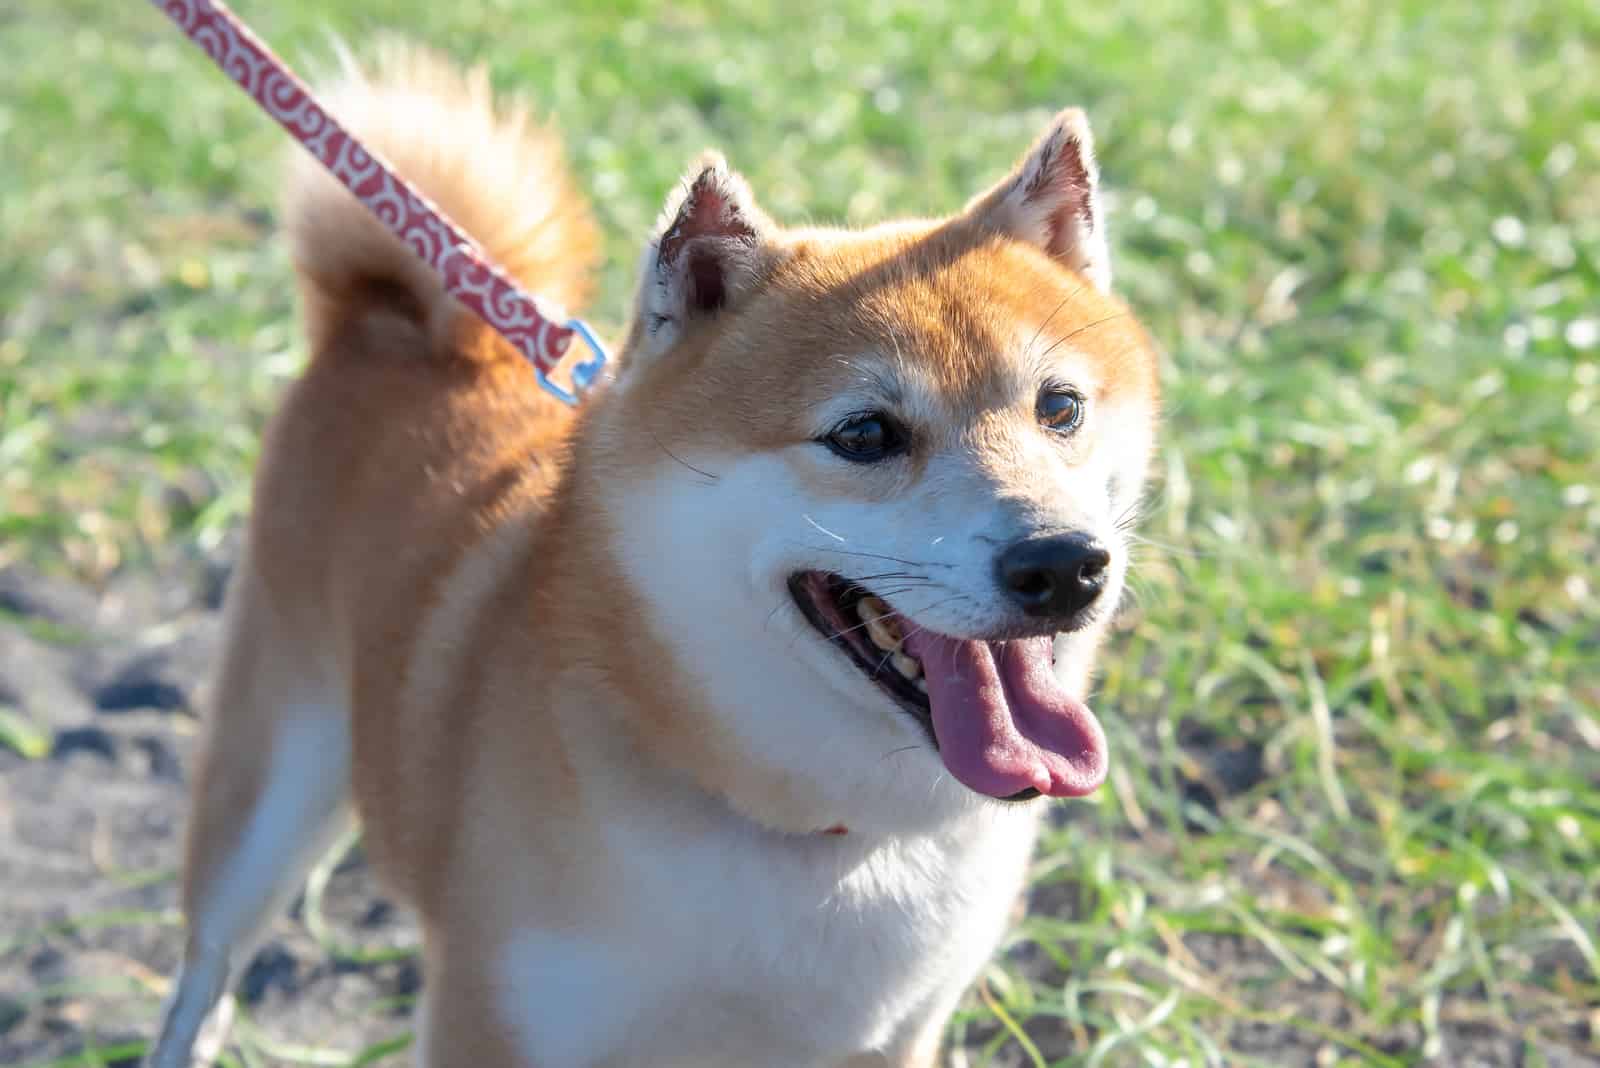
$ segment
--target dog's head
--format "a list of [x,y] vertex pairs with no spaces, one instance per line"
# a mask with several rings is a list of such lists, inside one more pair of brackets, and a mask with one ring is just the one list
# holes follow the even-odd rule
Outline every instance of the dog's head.
[[905,828],[991,798],[1079,795],[1097,788],[1107,770],[1104,735],[1082,699],[1095,642],[1119,600],[1128,563],[1127,525],[1140,496],[1157,420],[1156,364],[1148,341],[1127,309],[1107,293],[1110,272],[1088,127],[1079,111],[1061,113],[1008,177],[948,220],[895,223],[863,231],[782,230],[758,208],[745,182],[714,157],[689,174],[644,255],[634,324],[623,351],[624,372],[597,409],[586,443],[600,463],[598,483],[631,604],[675,661],[659,668],[694,693],[694,748],[679,755],[702,781],[766,824],[793,831],[833,825]]

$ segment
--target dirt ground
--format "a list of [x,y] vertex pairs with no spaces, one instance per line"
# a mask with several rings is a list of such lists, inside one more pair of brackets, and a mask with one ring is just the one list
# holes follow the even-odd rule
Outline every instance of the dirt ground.
[[[52,1063],[98,1045],[111,1051],[104,1063],[138,1063],[123,1051],[152,1035],[161,989],[181,955],[181,934],[174,909],[187,775],[196,728],[197,683],[204,679],[218,640],[220,595],[227,571],[225,551],[118,581],[98,594],[23,571],[0,569],[0,704],[20,710],[51,737],[49,754],[32,761],[0,748],[0,1036],[0,1065]],[[240,988],[243,1010],[273,1040],[352,1051],[405,1032],[405,1009],[383,1011],[382,1004],[416,991],[420,977],[410,960],[367,966],[333,962],[297,918],[299,906],[279,920]],[[403,913],[379,896],[357,852],[336,871],[323,908],[341,939],[373,949],[413,943],[416,935]]]

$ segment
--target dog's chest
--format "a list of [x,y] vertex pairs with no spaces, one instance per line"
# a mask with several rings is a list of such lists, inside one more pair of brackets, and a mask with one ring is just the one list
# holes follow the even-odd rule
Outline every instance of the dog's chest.
[[996,947],[1022,883],[1033,837],[1033,816],[993,813],[949,833],[868,848],[845,837],[803,842],[746,837],[644,841],[639,827],[621,833],[630,839],[616,881],[604,890],[604,919],[593,931],[559,935],[530,926],[508,941],[501,970],[506,1007],[535,1064],[827,1064],[856,1053],[892,1045],[966,985]]

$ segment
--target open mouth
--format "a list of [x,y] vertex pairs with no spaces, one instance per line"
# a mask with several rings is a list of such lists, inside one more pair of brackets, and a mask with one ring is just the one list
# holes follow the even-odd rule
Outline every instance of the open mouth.
[[1107,773],[1107,745],[1098,721],[1084,703],[1067,693],[1053,671],[1053,635],[999,641],[939,635],[915,624],[870,590],[838,574],[810,570],[792,575],[787,584],[805,618],[901,709],[913,716],[928,734],[949,772],[975,792],[1005,800],[1024,800],[1038,795],[1083,796],[1097,789]]
[[789,581],[790,592],[810,623],[831,642],[845,652],[859,669],[919,721],[937,746],[932,724],[928,689],[921,662],[905,649],[901,619],[884,600],[861,586],[835,574],[814,571],[794,574]]

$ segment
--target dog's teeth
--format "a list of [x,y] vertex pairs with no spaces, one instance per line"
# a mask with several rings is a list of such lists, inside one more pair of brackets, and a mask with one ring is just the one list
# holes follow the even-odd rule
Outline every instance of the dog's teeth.
[[867,596],[857,602],[856,611],[864,623],[869,638],[877,647],[885,651],[898,650],[901,639],[891,611],[886,603],[874,596]]
[[872,642],[879,648],[887,652],[897,649],[899,644],[898,638],[885,617],[878,617],[867,623],[866,630]]
[[926,678],[919,676],[912,680],[913,684],[917,690],[924,694],[928,694],[928,686]]
[[903,653],[896,652],[891,661],[895,669],[902,675],[909,679],[918,680],[922,672],[922,667],[919,661]]

